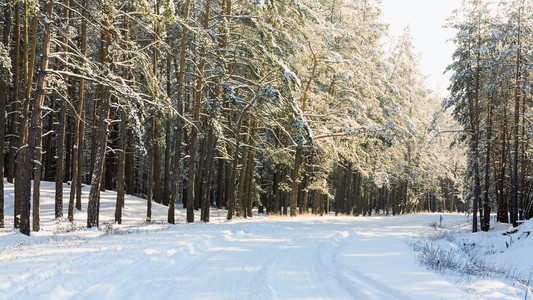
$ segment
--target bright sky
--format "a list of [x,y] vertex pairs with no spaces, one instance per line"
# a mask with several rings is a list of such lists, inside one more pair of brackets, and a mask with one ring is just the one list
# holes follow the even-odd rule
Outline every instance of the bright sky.
[[426,81],[429,87],[436,91],[440,91],[447,95],[447,91],[450,74],[443,75],[445,68],[450,64],[454,47],[453,42],[446,42],[455,34],[453,30],[441,28],[453,11],[461,5],[462,0],[382,0],[382,21],[386,23],[390,24],[390,35],[396,37],[402,33],[405,26],[409,25],[411,30],[416,53],[421,55],[420,67],[423,74],[428,76]]

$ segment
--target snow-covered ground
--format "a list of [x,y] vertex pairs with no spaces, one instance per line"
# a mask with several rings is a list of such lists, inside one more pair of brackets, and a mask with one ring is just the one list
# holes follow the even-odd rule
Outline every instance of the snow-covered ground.
[[[123,225],[112,224],[115,193],[103,192],[101,208],[101,229],[85,229],[86,212],[77,212],[74,224],[53,218],[53,184],[44,182],[43,186],[42,231],[26,237],[12,229],[12,198],[7,198],[7,229],[0,229],[0,299],[331,299],[524,299],[528,277],[533,265],[533,237],[529,238],[527,232],[533,227],[533,223],[527,222],[516,233],[501,235],[508,227],[487,233],[467,234],[469,218],[456,214],[442,214],[442,227],[439,214],[423,214],[392,217],[324,217],[304,216],[295,218],[256,216],[250,219],[226,221],[224,211],[212,210],[211,223],[184,224],[184,210],[177,211],[179,225],[170,225],[165,222],[167,211],[165,207],[153,204],[153,224],[144,224],[146,201],[133,197],[127,197]],[[436,249],[441,249],[453,267],[429,269],[419,263]],[[471,256],[478,257],[489,270],[494,266],[510,266],[511,272],[466,273],[462,270],[472,261]],[[6,195],[12,195],[13,186],[6,184]],[[65,196],[70,192],[65,185]]]

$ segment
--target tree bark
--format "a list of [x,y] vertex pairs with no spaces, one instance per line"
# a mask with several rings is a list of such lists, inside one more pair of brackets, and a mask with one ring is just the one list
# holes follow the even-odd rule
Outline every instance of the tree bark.
[[[18,112],[19,108],[19,99],[20,65],[19,66],[20,56],[20,1],[15,2],[15,13],[14,36],[14,41],[15,45],[14,50],[14,59],[13,64],[14,68],[13,79],[13,95],[11,103],[11,111],[13,112],[10,119],[11,126],[10,127],[10,145],[9,154],[8,175],[7,180],[9,183],[13,183],[15,174],[16,149],[17,139],[16,135],[18,131],[16,129],[18,122],[19,116]],[[15,227],[18,227],[18,218],[15,213]],[[15,212],[17,211],[17,202],[15,202]]]
[[[91,228],[99,225],[99,210],[100,192],[104,167],[107,143],[108,127],[109,123],[108,120],[110,108],[111,94],[106,86],[102,86],[102,102],[99,106],[98,113],[98,134],[94,164],[92,168],[91,186],[90,188],[87,213],[87,227]],[[109,48],[111,41],[111,36],[110,27],[112,23],[112,20],[104,20],[104,30],[102,42],[102,50],[101,57],[103,66],[107,63],[108,48]]]
[[47,120],[47,125],[45,130],[44,143],[44,150],[45,154],[44,159],[44,179],[47,181],[54,181],[55,174],[53,171],[54,159],[55,149],[53,146],[53,140],[54,124],[55,114],[53,111],[56,105],[56,95],[52,94],[50,97],[50,102],[49,107],[52,111],[45,115],[48,115]]
[[519,187],[518,167],[519,165],[519,132],[520,110],[520,96],[521,58],[521,8],[519,6],[517,46],[516,66],[515,83],[515,110],[514,114],[513,137],[514,141],[513,148],[512,175],[511,190],[511,209],[510,220],[515,228],[518,224],[517,222],[518,218],[518,209]]
[[182,150],[183,120],[184,82],[186,59],[186,47],[188,32],[189,30],[187,26],[189,19],[191,0],[186,0],[184,7],[184,14],[183,19],[184,23],[182,27],[182,34],[180,44],[180,55],[179,66],[175,63],[176,67],[179,71],[177,78],[178,91],[177,108],[177,119],[175,149],[174,167],[172,188],[171,205],[169,205],[169,214],[168,218],[169,223],[174,224],[175,222],[175,203],[180,193],[181,169],[181,154]]
[[153,115],[150,122],[151,124],[149,129],[148,140],[148,156],[147,154],[148,159],[147,182],[147,195],[146,199],[147,203],[147,213],[146,220],[149,224],[151,222],[152,206],[153,195],[154,179],[154,175],[155,147],[153,144],[153,137],[155,133],[156,127],[156,119]]
[[[75,183],[76,191],[76,209],[80,211],[82,210],[82,204],[81,202],[82,190],[83,166],[84,152],[80,150],[84,148],[85,128],[85,80],[80,78],[79,89],[79,103],[78,110],[80,114],[80,119],[77,136],[77,164],[77,169],[75,178],[76,184]],[[83,0],[82,4],[83,6],[82,12],[83,20],[82,18],[81,47],[81,54],[85,56],[87,51],[87,23],[86,18],[90,0]]]
[[255,180],[254,175],[255,161],[256,151],[255,149],[256,145],[256,141],[255,136],[257,133],[258,120],[255,119],[252,126],[251,135],[251,140],[250,142],[251,148],[249,151],[247,178],[246,196],[247,202],[247,216],[252,218],[253,214],[252,212],[253,206],[253,199],[254,191],[255,183],[254,185]]
[[207,136],[203,137],[198,143],[198,147],[200,148],[200,154],[198,160],[198,166],[196,167],[195,182],[194,187],[195,185],[195,190],[194,195],[195,193],[194,209],[196,210],[200,209],[203,202],[203,193],[202,191],[204,187],[203,182],[203,177],[205,173],[203,172],[205,164],[207,152],[207,148],[208,140]]
[[[246,147],[243,149],[243,153],[241,157],[241,170],[239,176],[236,207],[236,216],[242,216],[246,217],[244,194],[246,184],[246,180],[248,163],[248,154],[250,148]],[[244,136],[244,144],[247,145],[249,138],[249,127],[250,123],[249,119],[250,117],[247,112],[246,117],[246,121]],[[237,169],[234,170],[236,173]]]
[[299,170],[302,158],[302,147],[303,146],[299,145],[296,148],[295,159],[294,166],[292,174],[291,197],[290,204],[290,216],[296,216],[297,206],[298,193],[299,177]]
[[[195,197],[199,196],[194,193],[196,157],[198,148],[198,132],[200,109],[203,90],[205,84],[203,76],[205,66],[206,50],[204,46],[201,52],[200,62],[198,69],[198,78],[193,108],[193,125],[191,129],[191,138],[189,160],[188,185],[187,188],[187,222],[191,223],[194,222],[194,209]],[[210,1],[206,1],[206,5],[204,19],[204,29],[208,28],[209,23],[210,5]]]
[[[6,118],[6,108],[9,96],[9,92],[7,82],[3,81],[0,81],[0,146],[2,147],[0,150],[0,228],[5,228],[4,197],[4,169],[5,161],[4,150],[5,140]],[[4,13],[4,21],[3,36],[2,41],[4,48],[9,54],[9,45],[11,25],[11,5],[10,0],[7,0]]]
[[[80,207],[77,209],[81,210],[81,191],[82,155],[79,150],[83,148],[82,132],[81,127],[84,122],[85,94],[85,79],[79,79],[79,93],[78,106],[76,111],[77,115],[74,120],[75,126],[73,139],[74,143],[72,151],[72,172],[71,189],[69,203],[68,218],[71,223],[74,219],[74,208],[79,204],[74,201],[77,199],[76,195],[80,192]],[[84,57],[87,49],[87,20],[86,22],[88,0],[83,0],[82,7],[82,11],[81,40],[81,53]]]
[[520,171],[521,175],[519,179],[520,192],[519,199],[519,219],[524,221],[524,214],[527,207],[526,200],[526,180],[527,176],[526,171],[527,154],[527,150],[528,140],[526,136],[526,117],[527,113],[526,98],[525,95],[522,99],[522,109],[521,139],[521,150]]
[[218,209],[222,209],[225,202],[224,181],[224,174],[225,176],[224,167],[225,163],[224,159],[220,159],[218,160],[217,181],[217,192],[216,205]]
[[[29,129],[30,103],[36,48],[36,40],[38,20],[38,16],[33,17],[31,32],[31,50],[28,49],[30,32],[28,21],[30,11],[27,3],[25,3],[25,16],[24,20],[25,26],[24,34],[25,46],[23,53],[23,66],[25,79],[23,88],[24,102],[22,115],[22,119],[19,125],[20,130],[19,134],[18,166],[16,174],[15,185],[15,201],[19,202],[20,222],[20,226],[21,232],[25,234],[30,231],[31,188],[31,176],[32,172],[26,170],[27,167],[33,170],[33,164],[30,165],[31,161],[26,161],[29,157],[29,149],[27,144],[29,137]],[[26,181],[29,175],[30,184],[30,188],[27,190]]]
[[[485,165],[484,194],[483,209],[484,213],[483,215],[484,219],[483,224],[482,231],[488,231],[490,228],[490,209],[491,211],[489,194],[490,184],[490,167],[491,149],[492,129],[493,107],[492,103],[489,103],[489,109],[487,114],[486,137],[486,154]],[[489,102],[491,101],[489,98]]]
[[[30,221],[29,223],[31,205],[30,201],[31,195],[31,175],[33,171],[34,157],[37,142],[41,111],[41,107],[44,101],[44,90],[46,83],[45,79],[48,66],[49,58],[51,27],[51,22],[46,22],[43,35],[41,51],[42,55],[40,70],[37,85],[34,104],[34,108],[31,121],[31,132],[28,139],[28,148],[26,160],[27,164],[24,169],[26,173],[24,179],[25,190],[21,220],[20,232],[26,235],[30,236]],[[53,0],[49,0],[47,4],[46,11],[47,18],[51,20],[52,16],[54,3]]]
[[39,117],[38,126],[36,134],[36,146],[35,161],[37,162],[35,165],[34,176],[33,199],[33,203],[32,222],[33,220],[32,229],[34,232],[38,232],[40,229],[40,187],[41,183],[42,161],[42,153],[41,149],[42,145],[42,121],[41,114],[39,111]]
[[209,127],[209,131],[206,145],[207,149],[207,153],[206,162],[203,169],[204,175],[202,176],[203,180],[202,198],[203,200],[202,205],[201,216],[201,220],[205,222],[209,222],[210,206],[210,202],[209,198],[211,187],[211,181],[212,177],[214,156],[217,139],[210,124]]
[[[471,121],[471,125],[473,136],[472,146],[474,175],[474,191],[473,214],[473,219],[472,228],[473,232],[478,232],[478,221],[477,217],[478,211],[478,205],[481,205],[480,196],[481,190],[479,168],[479,95],[480,73],[481,66],[480,65],[481,58],[480,57],[480,53],[478,50],[476,61],[475,88],[474,92],[475,94],[474,99],[470,99]],[[478,48],[480,47],[481,41],[479,25],[478,23]]]
[[118,164],[117,177],[117,197],[115,211],[115,220],[118,224],[122,224],[122,209],[124,206],[125,184],[125,155],[126,149],[127,127],[127,117],[125,112],[122,108],[120,113],[121,117],[120,129],[119,138]]
[[[165,122],[165,143],[164,168],[163,189],[162,204],[168,206],[170,201],[169,200],[170,194],[169,187],[170,179],[171,173],[170,175],[171,153],[171,120],[170,116],[167,116]],[[167,91],[168,95],[170,95],[170,74],[167,79],[168,80]],[[170,69],[168,72],[170,73]]]
[[65,149],[64,145],[65,143],[66,109],[65,100],[60,100],[59,106],[60,112],[59,119],[59,123],[57,128],[58,132],[57,141],[57,157],[56,161],[55,184],[55,217],[59,218],[63,216],[63,191],[64,169],[64,157]]

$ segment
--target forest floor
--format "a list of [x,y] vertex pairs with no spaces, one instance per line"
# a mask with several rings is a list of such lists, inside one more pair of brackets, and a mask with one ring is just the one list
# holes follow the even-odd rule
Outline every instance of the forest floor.
[[[144,223],[146,201],[127,195],[123,225],[112,224],[115,192],[102,193],[100,228],[85,229],[86,212],[77,212],[74,223],[53,218],[54,183],[42,182],[42,230],[27,238],[13,229],[12,185],[6,184],[7,229],[0,229],[0,299],[384,299],[522,299],[533,296],[529,291],[529,281],[533,267],[533,237],[528,237],[533,222],[527,222],[516,231],[498,223],[489,233],[468,233],[470,218],[460,214],[420,214],[399,216],[341,217],[330,216],[272,217],[261,215],[251,218],[226,221],[224,211],[212,210],[210,223],[185,224],[183,209],[177,211],[179,225],[166,224],[167,208],[153,204],[153,224]],[[65,185],[65,195],[69,194],[69,187]]]

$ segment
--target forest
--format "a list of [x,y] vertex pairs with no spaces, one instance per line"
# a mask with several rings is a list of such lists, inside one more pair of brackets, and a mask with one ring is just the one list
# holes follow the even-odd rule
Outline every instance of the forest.
[[[392,215],[421,212],[468,212],[473,215],[472,231],[489,231],[492,213],[497,213],[497,222],[517,224],[533,216],[533,182],[529,140],[533,133],[531,117],[533,56],[533,2],[529,0],[484,1],[465,0],[446,25],[457,31],[454,41],[456,50],[448,70],[452,75],[449,98],[426,87],[408,26],[400,37],[385,45],[389,27],[380,21],[380,0],[25,0],[2,0],[0,7],[2,40],[0,51],[0,177],[15,185],[13,226],[26,235],[40,230],[40,181],[55,181],[55,218],[75,221],[75,212],[87,213],[87,228],[99,226],[100,192],[116,190],[115,222],[121,224],[125,194],[146,198],[146,222],[151,223],[153,202],[168,206],[168,223],[174,224],[178,205],[187,209],[187,222],[194,222],[195,213],[208,223],[210,207],[225,209],[228,219],[253,217],[253,207],[261,214],[294,216],[308,213],[365,216],[377,214]],[[4,180],[0,180],[0,229],[5,226]],[[87,204],[82,199],[82,185],[90,186]],[[63,194],[64,182],[71,186],[69,195]]]

